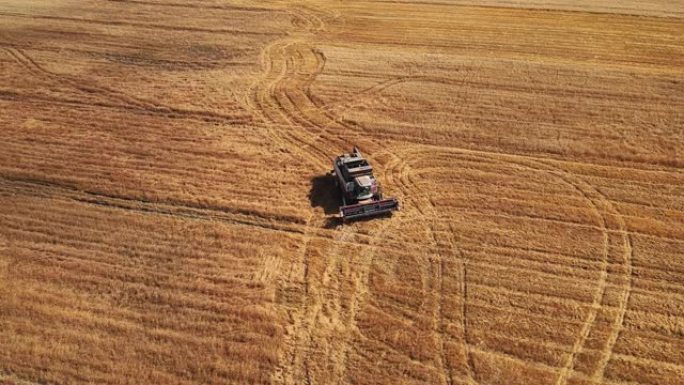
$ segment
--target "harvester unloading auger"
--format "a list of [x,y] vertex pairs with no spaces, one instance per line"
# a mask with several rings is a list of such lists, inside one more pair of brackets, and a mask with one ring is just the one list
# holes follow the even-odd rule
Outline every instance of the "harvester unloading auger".
[[332,173],[338,186],[341,191],[343,204],[340,208],[340,217],[345,220],[380,215],[392,212],[399,209],[399,202],[394,198],[383,199],[380,186],[373,174],[373,168],[361,154],[357,147],[354,147],[351,153],[339,156],[334,159]]

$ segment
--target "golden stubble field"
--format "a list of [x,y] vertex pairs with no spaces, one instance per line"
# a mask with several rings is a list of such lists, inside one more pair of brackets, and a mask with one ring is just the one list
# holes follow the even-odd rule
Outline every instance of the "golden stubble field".
[[[46,1],[12,0],[0,2],[0,384],[568,384],[683,384],[684,368],[684,4],[664,0],[610,2],[545,0],[244,2],[216,0]],[[331,158],[356,144],[368,155],[387,194],[399,197],[403,209],[392,217],[340,226],[333,218],[338,198],[325,174]]]

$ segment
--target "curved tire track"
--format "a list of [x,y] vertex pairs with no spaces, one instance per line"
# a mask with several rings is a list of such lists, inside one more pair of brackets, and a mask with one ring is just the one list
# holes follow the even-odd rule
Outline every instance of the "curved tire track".
[[[327,133],[325,125],[334,124],[311,99],[310,86],[325,65],[325,56],[296,38],[271,43],[262,53],[264,77],[252,86],[247,105],[264,120],[264,134],[279,146],[285,148],[316,168],[327,170],[329,166],[324,160],[352,145]],[[377,244],[385,230],[391,225],[388,221],[372,238],[365,248],[370,251],[363,264],[356,269],[349,314],[345,314],[340,304],[344,300],[338,290],[321,285],[320,281],[305,273],[305,293],[301,307],[290,312],[293,325],[285,360],[290,365],[282,365],[274,379],[287,384],[302,383],[311,383],[323,373],[313,373],[317,370],[312,364],[313,347],[321,345],[335,347],[323,351],[328,357],[317,356],[317,362],[332,362],[334,367],[333,378],[325,377],[331,384],[344,382],[347,355],[353,331],[357,330],[356,323],[356,313],[362,305],[367,288],[368,276]],[[337,248],[353,236],[358,226],[352,225],[340,229],[334,248],[325,252],[326,264],[321,280],[340,282],[338,267],[348,264]],[[318,322],[321,310],[325,310],[335,322],[341,324],[342,337],[336,337],[328,331],[320,331],[329,326]],[[305,267],[308,260],[317,256],[308,245],[309,237],[305,236],[305,246],[302,251]],[[324,226],[324,221],[313,219],[306,225],[312,229]]]
[[[293,129],[291,133],[274,132],[274,130],[267,128],[271,137],[280,144],[286,145],[290,141],[302,146],[309,155],[322,156],[338,152],[335,148],[330,148],[328,143],[341,142],[326,131],[330,129],[343,130],[363,129],[342,122],[320,106],[311,97],[310,87],[317,75],[322,71],[325,63],[325,55],[298,40],[275,42],[264,51],[264,66],[268,75],[264,78],[272,80],[252,89],[254,109],[262,111],[272,121],[277,121]],[[436,328],[441,352],[438,361],[448,384],[451,380],[451,370],[446,358],[442,333],[438,331],[444,329],[441,313],[441,294],[439,294],[438,305],[435,310],[439,315],[436,320]],[[436,212],[428,200],[429,204],[414,202],[414,206],[424,215],[435,218]],[[441,267],[444,261],[441,255],[432,270],[436,272],[436,287],[442,287]],[[399,181],[408,189],[411,184],[404,175],[399,175]],[[434,245],[438,243],[434,229],[428,225],[428,230],[432,236]],[[469,381],[472,382],[472,372],[469,368]],[[453,239],[449,239],[448,244],[454,245]],[[350,327],[355,327],[353,318]],[[302,153],[299,147],[294,150]],[[399,157],[395,153],[392,157]],[[472,361],[468,357],[466,362]]]
[[[397,152],[386,150],[391,157],[390,170],[396,170],[396,180],[392,172],[389,179],[399,188],[404,198],[404,202],[408,202],[417,210],[421,217],[421,222],[425,224],[425,229],[430,233],[432,245],[440,251],[435,224],[430,222],[430,218],[437,218],[441,217],[431,200],[427,198],[431,195],[419,186],[411,181],[409,166],[402,156]],[[439,286],[437,304],[434,310],[435,326],[435,334],[438,339],[439,353],[437,360],[438,365],[441,369],[446,384],[451,385],[453,381],[453,370],[446,351],[446,325],[442,307],[442,303],[444,295],[444,273],[445,256],[438,250],[437,254],[438,260],[433,262],[432,270],[436,273],[431,279],[437,281],[436,285]],[[460,285],[461,297],[461,318],[460,326],[463,332],[464,364],[466,371],[465,381],[469,384],[476,383],[473,363],[468,344],[467,303],[467,260],[464,254],[456,245],[452,231],[446,231],[446,242],[451,250],[461,257]]]
[[[580,178],[552,164],[518,155],[506,155],[473,150],[448,148],[442,148],[445,153],[465,154],[505,164],[512,164],[535,171],[545,172],[559,179],[576,190],[590,203],[592,210],[599,218],[604,236],[604,249],[602,261],[601,274],[594,293],[592,303],[576,341],[562,368],[560,368],[556,384],[563,385],[567,383],[573,373],[578,354],[582,351],[589,335],[595,326],[596,317],[603,305],[602,301],[607,288],[609,248],[609,229],[619,233],[622,240],[622,265],[620,278],[623,283],[621,289],[617,315],[611,325],[611,331],[602,351],[598,367],[591,375],[591,380],[599,383],[602,379],[623,324],[631,291],[632,257],[632,252],[631,240],[624,219],[607,198],[597,189]],[[407,153],[413,156],[421,154],[419,150],[408,150]],[[615,229],[610,229],[611,217],[616,221]],[[433,154],[435,150],[424,153]]]

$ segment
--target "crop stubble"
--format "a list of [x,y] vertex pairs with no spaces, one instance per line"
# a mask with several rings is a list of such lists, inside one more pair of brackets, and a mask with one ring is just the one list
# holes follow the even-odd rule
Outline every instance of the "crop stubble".
[[[677,384],[684,376],[684,277],[683,73],[682,9],[665,2],[611,4],[551,2],[367,2],[247,3],[215,1],[194,2],[142,1],[14,2],[1,6],[0,100],[3,149],[0,160],[0,381],[11,383],[249,383],[622,384]],[[368,154],[388,195],[399,196],[403,209],[392,218],[338,226],[326,216],[335,197],[312,182],[327,171],[331,157],[356,144]]]

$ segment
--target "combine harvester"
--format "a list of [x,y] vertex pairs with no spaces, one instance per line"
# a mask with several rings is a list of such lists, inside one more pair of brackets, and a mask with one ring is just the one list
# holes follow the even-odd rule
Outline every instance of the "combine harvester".
[[373,174],[373,168],[361,154],[357,147],[354,147],[351,153],[339,156],[334,159],[332,173],[335,178],[336,185],[341,189],[343,205],[340,209],[340,215],[343,220],[348,220],[391,213],[399,208],[399,202],[394,198],[383,199],[380,186]]

